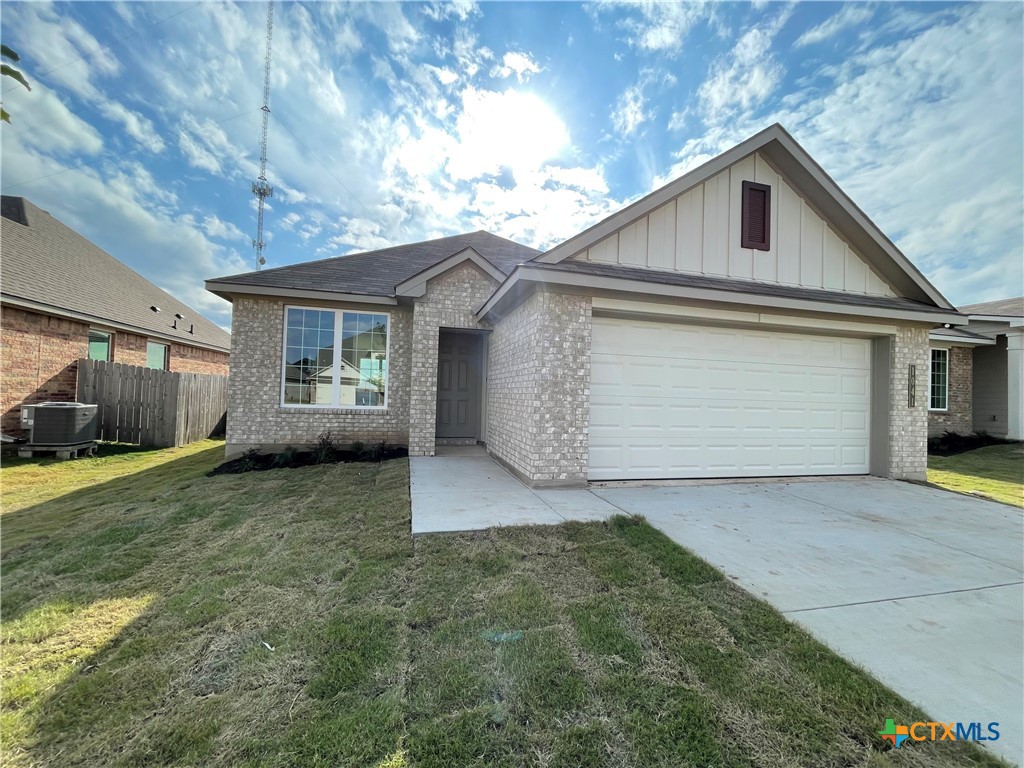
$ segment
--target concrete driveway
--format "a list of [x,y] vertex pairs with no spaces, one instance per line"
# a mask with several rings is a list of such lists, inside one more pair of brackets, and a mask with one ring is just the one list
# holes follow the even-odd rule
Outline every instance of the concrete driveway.
[[863,667],[939,721],[1000,722],[1000,739],[987,745],[1019,765],[1024,754],[1024,522],[1021,511],[1008,506],[912,484],[869,478],[782,482],[709,484],[679,487],[595,487],[591,492],[624,512],[640,514],[680,544],[712,563],[748,590],[766,600],[833,649]]
[[987,746],[1018,764],[1024,751],[1024,516],[1016,508],[912,484],[871,478],[744,482],[691,481],[674,485],[630,487],[609,485],[582,490],[530,490],[496,464],[479,447],[440,449],[437,457],[411,459],[412,533],[482,529],[500,525],[555,524],[570,520],[597,520],[619,513],[640,514],[674,540],[709,561],[749,591],[765,599],[834,650],[863,667],[939,721],[1000,722],[1000,739]]

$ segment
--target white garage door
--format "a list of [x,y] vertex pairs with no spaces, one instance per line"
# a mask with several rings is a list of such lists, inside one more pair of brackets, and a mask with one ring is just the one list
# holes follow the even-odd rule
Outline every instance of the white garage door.
[[870,365],[870,341],[862,339],[594,317],[593,326],[589,477],[593,480],[861,474],[868,473]]

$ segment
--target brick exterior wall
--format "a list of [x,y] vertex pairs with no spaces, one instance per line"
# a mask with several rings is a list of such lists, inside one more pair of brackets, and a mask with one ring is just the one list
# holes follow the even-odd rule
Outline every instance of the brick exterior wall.
[[[267,298],[235,298],[233,309],[232,361],[228,387],[227,456],[232,457],[252,447],[275,451],[288,445],[299,447],[312,444],[320,433],[330,431],[335,442],[342,444],[360,441],[369,444],[384,441],[398,445],[407,445],[409,433],[409,387],[412,332],[412,311],[404,307],[313,302]],[[390,313],[387,408],[381,412],[348,408],[284,407],[281,402],[284,309],[286,305],[314,306],[326,309]]]
[[412,361],[412,371],[409,414],[409,455],[434,456],[436,426],[438,333],[440,328],[449,328],[483,330],[491,327],[487,324],[478,323],[473,313],[491,294],[498,285],[496,281],[471,263],[466,263],[429,281],[426,294],[415,300],[413,318],[413,347],[415,355]]
[[[20,425],[21,405],[49,401],[75,401],[77,392],[77,360],[88,356],[88,323],[43,314],[4,305],[0,317],[0,414],[0,427],[5,435],[26,436]],[[172,371],[226,375],[228,371],[228,354],[172,342],[170,366]],[[146,362],[146,337],[124,332],[112,332],[115,362],[144,366]]]
[[591,331],[591,301],[588,297],[543,293],[536,293],[496,324],[490,341],[488,364],[488,450],[532,485],[582,485],[587,480]]
[[25,436],[20,424],[21,405],[47,401],[75,401],[77,385],[77,359],[88,356],[88,324],[36,313],[4,305],[0,314],[0,370],[2,374],[0,385],[0,427],[3,433],[12,436]]
[[965,435],[973,433],[973,349],[968,347],[954,347],[949,348],[948,368],[949,374],[947,411],[928,411],[928,437],[940,436],[947,431]]
[[[893,340],[890,362],[889,465],[889,476],[896,479],[925,480],[927,467],[928,399],[930,360],[930,351],[927,328],[900,327]],[[910,363],[916,365],[915,407],[908,407],[908,380]]]

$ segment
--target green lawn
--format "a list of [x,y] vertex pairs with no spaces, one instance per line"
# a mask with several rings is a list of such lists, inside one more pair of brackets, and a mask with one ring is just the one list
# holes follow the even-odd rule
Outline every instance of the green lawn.
[[638,519],[410,538],[407,461],[315,467],[206,478],[223,453],[220,444],[204,443],[173,451],[133,452],[67,463],[11,462],[3,467],[2,568],[3,703],[0,742],[6,765],[115,766],[534,766],[998,766],[997,760],[966,743],[920,743],[891,752],[877,734],[888,717],[906,724],[928,718]]
[[1024,507],[1024,444],[1012,444],[988,446],[952,456],[929,455],[927,477],[929,482],[951,490],[975,494],[1013,505]]

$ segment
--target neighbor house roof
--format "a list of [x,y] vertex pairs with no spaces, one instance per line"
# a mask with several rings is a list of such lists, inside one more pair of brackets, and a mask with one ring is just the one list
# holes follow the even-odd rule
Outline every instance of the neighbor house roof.
[[759,152],[773,164],[878,272],[902,295],[947,310],[953,307],[780,124],[775,124],[543,254],[536,260],[547,263],[557,263],[579,253],[700,184],[754,152]]
[[962,306],[958,308],[961,313],[973,316],[1012,317],[1024,317],[1024,296]]
[[272,293],[276,290],[289,292],[282,294],[330,292],[363,297],[389,298],[396,296],[396,287],[461,253],[479,255],[503,276],[508,274],[519,264],[536,257],[540,251],[483,231],[371,251],[207,280],[207,289],[223,296],[233,293]]
[[[0,278],[0,299],[5,303],[41,312],[65,316],[143,335],[226,352],[230,351],[230,334],[142,276],[43,210],[22,197],[2,196],[0,203],[2,250],[2,274]],[[186,319],[177,321],[177,330],[173,327],[178,313]],[[160,307],[160,312],[151,311],[151,306]]]

